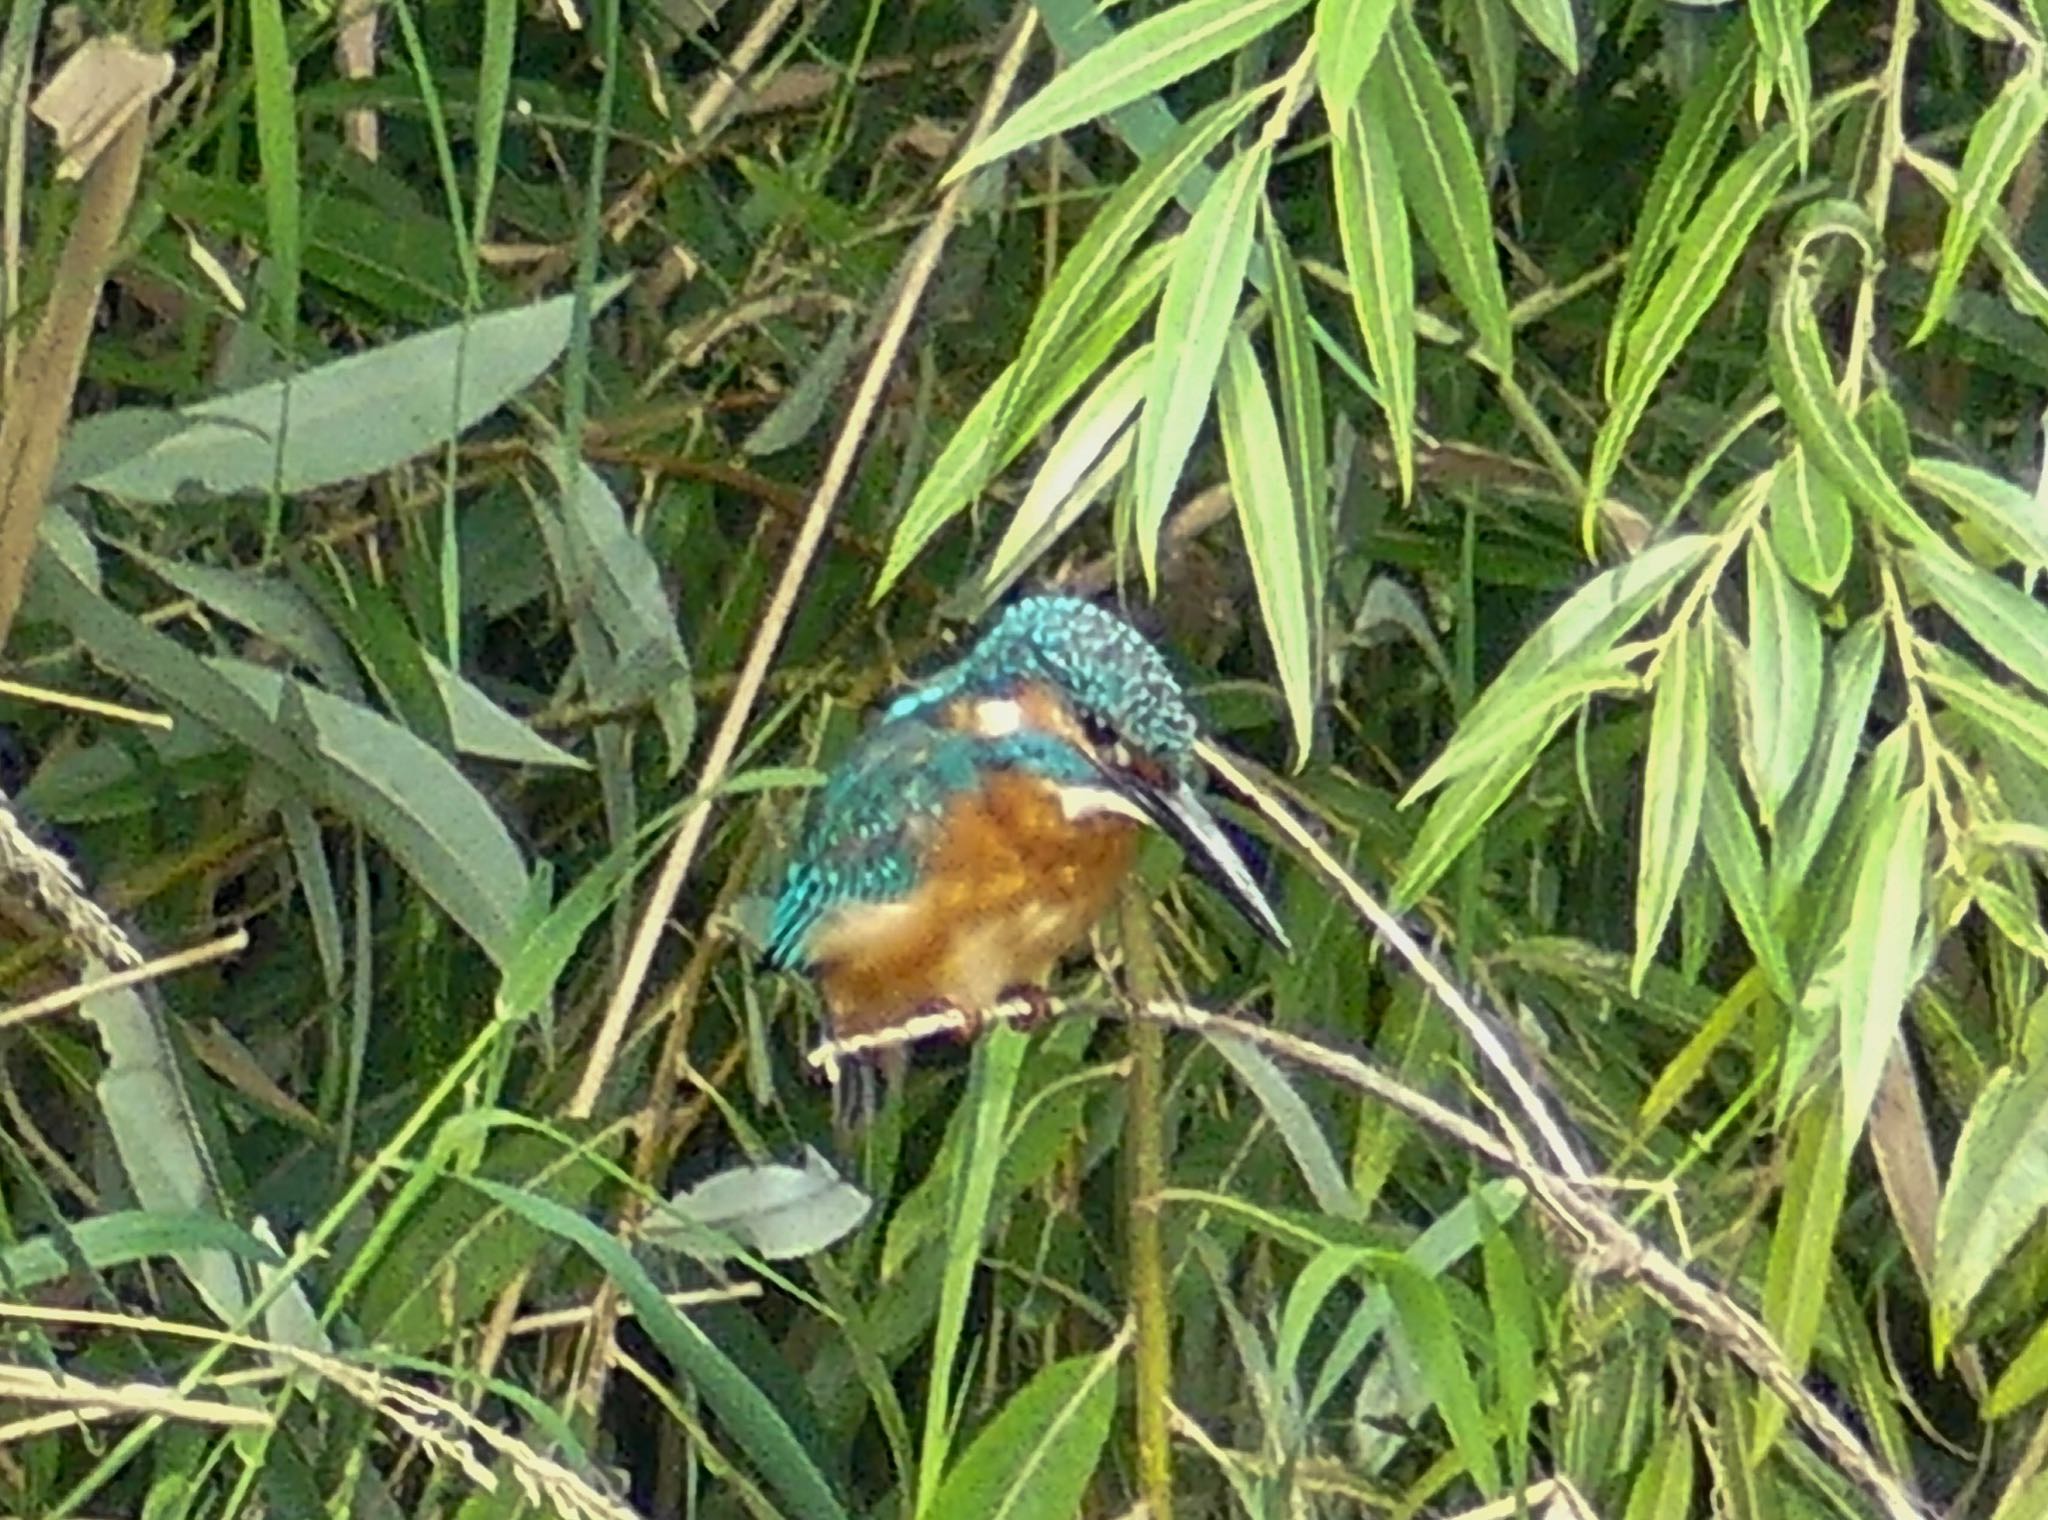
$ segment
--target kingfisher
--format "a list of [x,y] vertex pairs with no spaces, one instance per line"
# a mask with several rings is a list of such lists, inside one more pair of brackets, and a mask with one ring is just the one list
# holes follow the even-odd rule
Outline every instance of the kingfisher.
[[1147,827],[1168,831],[1265,938],[1285,952],[1289,939],[1264,891],[1200,796],[1195,719],[1164,657],[1129,624],[1089,600],[1043,594],[1015,602],[961,660],[896,698],[829,777],[810,808],[775,907],[766,950],[770,965],[808,972],[820,986],[834,1040],[864,1035],[933,1009],[955,1009],[970,1021],[1009,996],[1044,1001],[1044,984],[1060,958],[1084,939],[1112,902]]

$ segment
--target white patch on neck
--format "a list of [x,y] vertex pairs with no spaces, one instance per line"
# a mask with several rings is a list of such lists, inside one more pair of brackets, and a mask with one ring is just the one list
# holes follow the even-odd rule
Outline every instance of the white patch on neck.
[[1017,733],[1025,727],[1026,714],[1022,705],[1014,699],[1001,698],[983,700],[974,704],[969,711],[969,720],[975,732],[984,737],[1003,737]]
[[1153,820],[1139,805],[1123,793],[1108,787],[1085,785],[1062,785],[1057,790],[1064,818],[1070,822],[1096,816],[1115,815],[1130,818],[1142,824],[1150,824]]

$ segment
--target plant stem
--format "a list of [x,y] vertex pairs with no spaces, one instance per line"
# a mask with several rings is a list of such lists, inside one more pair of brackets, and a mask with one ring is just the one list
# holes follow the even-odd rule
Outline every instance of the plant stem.
[[[1171,1330],[1159,1213],[1166,1176],[1163,1103],[1164,1031],[1155,1025],[1139,1021],[1128,1028],[1131,1070],[1125,1144],[1128,1166],[1129,1295],[1135,1327],[1135,1417],[1140,1488],[1150,1520],[1173,1520],[1173,1490],[1169,1418],[1171,1376]],[[1141,887],[1128,883],[1122,895],[1119,930],[1124,953],[1128,996],[1141,1006],[1163,995],[1147,900]]]

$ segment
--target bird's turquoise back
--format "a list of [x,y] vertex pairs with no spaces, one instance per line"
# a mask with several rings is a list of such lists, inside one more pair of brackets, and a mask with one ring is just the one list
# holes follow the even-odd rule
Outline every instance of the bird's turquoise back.
[[798,850],[785,875],[768,938],[767,953],[771,964],[786,968],[805,968],[812,935],[835,909],[851,903],[885,903],[908,898],[918,887],[922,862],[950,801],[981,786],[991,772],[1022,769],[1058,785],[1100,784],[1100,772],[1077,748],[1053,735],[1027,730],[990,738],[941,726],[921,716],[889,718],[868,733],[834,770],[807,813]]

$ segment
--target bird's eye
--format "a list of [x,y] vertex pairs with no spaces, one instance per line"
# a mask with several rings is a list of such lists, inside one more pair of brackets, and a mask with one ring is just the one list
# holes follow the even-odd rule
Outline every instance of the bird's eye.
[[1115,769],[1127,769],[1131,761],[1131,753],[1128,747],[1106,721],[1092,714],[1083,714],[1080,720],[1083,732],[1101,762]]

